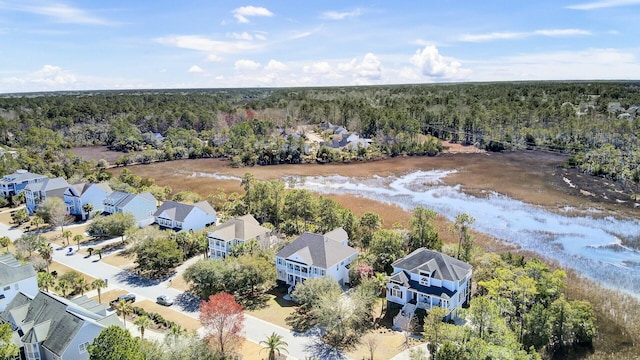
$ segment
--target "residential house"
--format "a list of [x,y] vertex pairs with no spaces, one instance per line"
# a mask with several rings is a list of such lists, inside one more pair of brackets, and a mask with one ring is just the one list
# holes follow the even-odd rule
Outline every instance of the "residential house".
[[319,277],[326,275],[333,277],[341,286],[349,282],[348,272],[350,263],[357,257],[357,250],[348,245],[348,236],[345,230],[340,227],[324,235],[306,232],[279,251],[276,255],[276,268],[277,280],[281,281],[290,286],[290,291],[298,283],[310,278]]
[[64,194],[64,201],[67,205],[69,214],[79,216],[84,220],[89,216],[83,209],[86,204],[90,204],[93,208],[93,211],[104,212],[104,201],[108,195],[112,194],[112,190],[107,183],[77,183],[68,187]]
[[157,210],[154,214],[155,222],[162,227],[173,229],[179,231],[199,230],[216,223],[216,212],[207,201],[202,201],[192,205],[171,201],[165,201]]
[[34,214],[40,204],[48,198],[60,198],[62,201],[65,192],[69,186],[67,182],[64,178],[58,177],[56,178],[47,178],[43,181],[29,184],[25,187],[25,192],[26,208],[31,216]]
[[37,274],[33,267],[30,263],[23,264],[15,259],[13,255],[10,254],[0,255],[0,312],[4,310],[17,294],[21,292],[33,297],[38,293]]
[[402,324],[410,320],[416,308],[424,309],[428,311],[436,305],[447,309],[447,320],[456,316],[456,308],[460,307],[470,299],[472,269],[471,265],[436,251],[429,250],[425,248],[419,248],[403,258],[392,263],[393,273],[387,285],[387,301],[403,306],[402,310],[394,321],[394,325],[402,328]]
[[4,323],[10,323],[13,331],[13,342],[21,348],[21,358],[29,360],[73,360],[89,359],[88,347],[104,328],[114,325],[122,327],[122,323],[115,312],[109,314],[104,304],[98,304],[84,296],[71,300],[66,299],[40,291],[34,297],[19,292],[0,315],[0,321]]
[[218,226],[212,231],[208,233],[209,249],[209,256],[212,258],[224,258],[233,246],[242,244],[254,239],[261,245],[268,246],[270,230],[260,225],[258,221],[250,214],[229,220]]
[[21,169],[12,174],[4,175],[0,180],[0,195],[9,198],[21,192],[30,184],[43,182],[47,177],[45,176],[29,172],[23,169]]
[[138,194],[134,194],[118,191],[114,191],[104,199],[103,203],[104,207],[104,213],[108,214],[121,213],[131,213],[134,217],[139,228],[150,225],[154,222],[154,213],[157,209],[157,202],[154,196],[150,192],[145,192]]

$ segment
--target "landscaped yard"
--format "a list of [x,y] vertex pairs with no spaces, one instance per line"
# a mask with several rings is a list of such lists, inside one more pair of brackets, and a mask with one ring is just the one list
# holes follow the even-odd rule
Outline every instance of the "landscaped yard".
[[55,261],[54,261],[50,264],[49,268],[51,272],[55,271],[57,272],[57,276],[59,277],[65,273],[72,271],[78,272],[79,273],[86,279],[88,283],[91,283],[95,278],[89,276],[79,271],[74,270],[62,264]]
[[[121,269],[126,269],[135,266],[134,262],[135,258],[135,254],[126,254],[126,255],[121,252],[117,252],[117,253],[105,256],[103,256],[101,261]],[[97,249],[100,247],[96,247],[93,249]]]
[[249,311],[248,314],[288,329],[292,328],[286,324],[285,319],[287,317],[295,310],[296,303],[292,301],[283,300],[283,294],[275,289],[264,295],[268,297],[268,301],[265,303],[265,307],[257,310]]

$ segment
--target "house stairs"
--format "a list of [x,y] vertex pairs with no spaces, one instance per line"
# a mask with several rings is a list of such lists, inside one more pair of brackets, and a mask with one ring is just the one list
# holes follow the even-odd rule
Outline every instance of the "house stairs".
[[416,304],[406,303],[398,314],[394,317],[393,322],[393,328],[401,331],[405,331],[409,330],[411,321],[413,320],[414,314],[416,308]]

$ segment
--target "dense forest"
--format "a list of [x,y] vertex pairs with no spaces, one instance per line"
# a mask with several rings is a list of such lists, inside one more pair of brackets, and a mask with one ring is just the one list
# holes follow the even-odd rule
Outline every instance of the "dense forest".
[[[353,87],[260,89],[220,89],[80,92],[9,95],[0,98],[0,144],[17,151],[15,157],[0,164],[0,172],[5,173],[22,166],[36,172],[68,177],[79,172],[85,177],[100,176],[99,164],[86,164],[65,150],[80,146],[105,145],[124,154],[115,165],[200,157],[228,157],[237,166],[265,165],[282,163],[356,161],[403,155],[436,155],[442,148],[441,140],[465,143],[494,151],[508,151],[528,148],[571,154],[567,165],[576,167],[588,174],[603,176],[637,189],[640,179],[640,151],[638,135],[640,130],[640,82],[517,82]],[[328,123],[343,127],[367,140],[370,145],[338,148],[330,145],[335,134],[323,130]],[[317,147],[309,147],[307,134],[314,129],[326,142]]]

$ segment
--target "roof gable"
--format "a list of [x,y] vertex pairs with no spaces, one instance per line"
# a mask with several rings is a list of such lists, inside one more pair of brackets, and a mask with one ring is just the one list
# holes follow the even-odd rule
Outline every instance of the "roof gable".
[[7,254],[0,256],[0,286],[4,286],[24,280],[31,278],[35,280],[37,275],[32,265],[28,263],[26,264],[22,264],[15,259],[12,254]]
[[246,241],[259,236],[268,234],[270,230],[260,225],[258,221],[250,214],[248,214],[237,218],[231,219],[216,227],[210,234],[211,237],[223,240],[228,242],[236,239]]
[[391,265],[395,268],[402,269],[415,274],[420,274],[420,271],[428,272],[430,276],[436,279],[451,281],[458,281],[464,279],[468,272],[472,269],[471,265],[436,251],[429,250],[425,248],[419,248],[403,258],[398,260]]
[[279,251],[276,256],[303,262],[311,266],[315,266],[320,268],[327,269],[337,264],[341,261],[357,253],[355,249],[349,246],[333,240],[323,235],[305,232],[292,242]]

